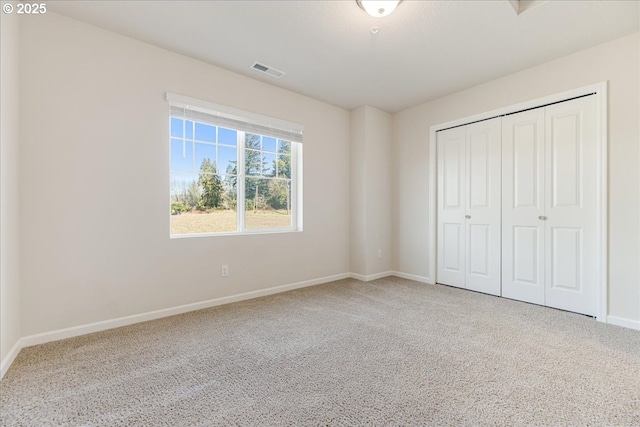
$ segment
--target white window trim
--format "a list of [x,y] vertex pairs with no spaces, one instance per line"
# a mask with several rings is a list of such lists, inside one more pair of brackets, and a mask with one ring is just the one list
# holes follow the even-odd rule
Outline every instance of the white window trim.
[[[236,208],[237,230],[232,232],[211,232],[205,233],[171,234],[171,228],[169,232],[170,239],[248,235],[302,232],[302,196],[301,192],[302,186],[302,143],[291,141],[291,175],[290,179],[291,187],[291,226],[287,227],[267,228],[244,228],[245,220],[244,198],[245,190],[245,168],[239,166],[245,164],[245,131],[237,130],[237,157],[238,161],[237,182],[237,203]],[[168,92],[165,98],[171,105],[209,113],[216,113],[223,117],[253,123],[260,125],[302,134],[305,127],[299,124],[252,113]],[[240,198],[244,207],[240,210]],[[169,136],[169,152],[171,138]],[[171,198],[169,198],[169,206],[171,203]],[[185,135],[183,130],[183,140]]]
[[198,99],[185,96],[169,92],[166,92],[166,100],[173,106],[182,107],[211,114],[214,113],[221,117],[248,122],[267,127],[284,130],[302,135],[304,131],[304,126],[300,124],[280,119],[262,115],[233,108]]

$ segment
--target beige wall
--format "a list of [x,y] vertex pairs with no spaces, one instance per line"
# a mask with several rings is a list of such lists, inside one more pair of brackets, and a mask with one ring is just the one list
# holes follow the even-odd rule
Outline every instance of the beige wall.
[[[363,106],[351,111],[351,149],[350,153],[351,183],[351,272],[365,277],[391,271],[391,180],[391,140],[392,120],[390,114],[369,106]],[[377,256],[381,250],[381,257]]]
[[393,207],[394,269],[405,273],[433,279],[435,272],[428,271],[429,241],[435,237],[429,235],[427,222],[428,186],[428,143],[430,126],[606,80],[609,81],[609,225],[610,236],[609,283],[609,314],[634,321],[640,320],[640,223],[640,199],[637,187],[640,178],[638,165],[640,138],[639,125],[640,110],[639,85],[640,76],[639,35],[635,33],[624,37],[428,103],[401,112],[393,116],[394,166],[395,175]]
[[[349,272],[349,185],[349,113],[345,110],[51,13],[34,19],[24,20],[21,27],[22,82],[21,107],[22,120],[21,133],[23,336],[262,289]],[[305,125],[304,148],[304,231],[299,233],[169,239],[169,180],[168,105],[163,96],[169,91]],[[230,277],[220,278],[220,264],[229,264]]]
[[350,229],[350,271],[357,274],[366,275],[367,268],[366,255],[366,183],[366,107],[362,106],[352,111],[350,115]]
[[[367,185],[366,189],[367,195],[367,210],[365,214],[367,225],[368,246],[366,250],[367,263],[367,276],[390,271],[392,267],[391,258],[391,242],[392,204],[391,197],[392,179],[391,172],[392,116],[385,112],[371,107],[367,107]],[[378,250],[382,251],[381,258],[378,258]]]
[[19,22],[18,16],[1,13],[0,18],[1,33],[0,38],[0,109],[0,275],[0,359],[5,370],[9,361],[5,359],[20,337],[20,291],[19,226],[20,222],[19,211],[19,170],[18,166],[19,152]]

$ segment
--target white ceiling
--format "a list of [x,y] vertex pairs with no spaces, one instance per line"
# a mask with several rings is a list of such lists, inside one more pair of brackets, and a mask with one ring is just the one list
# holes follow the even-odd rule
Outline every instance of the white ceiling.
[[[518,16],[508,1],[427,1],[405,0],[391,16],[376,19],[367,15],[357,6],[355,0],[293,1],[78,1],[48,2],[49,10],[105,28],[347,109],[368,105],[394,112],[476,85],[639,30],[640,4],[636,1],[570,1],[550,0],[529,8]],[[275,79],[250,69],[255,60],[286,72],[282,79]],[[377,35],[369,34],[372,26],[380,27]]]

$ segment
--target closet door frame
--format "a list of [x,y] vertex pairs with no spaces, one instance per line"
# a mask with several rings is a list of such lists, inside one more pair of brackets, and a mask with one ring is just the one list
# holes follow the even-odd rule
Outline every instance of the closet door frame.
[[600,239],[600,246],[598,250],[598,276],[594,311],[596,319],[601,322],[607,323],[608,291],[608,170],[608,152],[607,81],[540,98],[479,114],[436,125],[430,127],[429,142],[429,151],[428,220],[429,236],[428,275],[425,280],[428,283],[436,283],[437,271],[437,161],[437,132],[443,130],[513,113],[545,106],[579,97],[590,95],[595,97],[597,116],[596,122],[598,139],[597,158],[597,232]]

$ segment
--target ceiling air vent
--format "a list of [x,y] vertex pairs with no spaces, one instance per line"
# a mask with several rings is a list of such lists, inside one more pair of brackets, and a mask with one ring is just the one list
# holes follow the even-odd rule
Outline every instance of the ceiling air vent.
[[273,77],[279,78],[283,77],[285,73],[282,71],[278,70],[266,65],[256,62],[252,64],[251,68],[269,75]]

